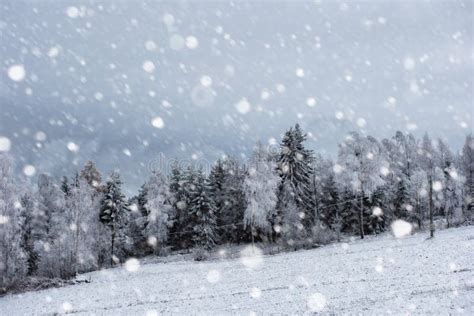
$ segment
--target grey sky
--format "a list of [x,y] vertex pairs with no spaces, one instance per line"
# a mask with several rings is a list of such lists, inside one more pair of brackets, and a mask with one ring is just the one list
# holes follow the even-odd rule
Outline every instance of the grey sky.
[[[88,158],[95,160],[103,173],[119,167],[130,190],[134,189],[146,179],[150,162],[161,152],[170,157],[214,159],[225,152],[239,157],[249,153],[255,141],[279,140],[284,130],[298,121],[311,135],[308,145],[316,151],[334,155],[337,145],[349,130],[359,130],[380,138],[391,136],[398,129],[412,132],[418,136],[427,131],[434,136],[446,138],[454,149],[459,149],[465,135],[472,130],[473,100],[473,1],[296,1],[191,1],[4,1],[0,5],[1,70],[0,79],[0,136],[8,137],[12,142],[11,151],[20,170],[26,163],[56,175],[74,172]],[[8,74],[11,65],[23,65],[27,75],[23,81],[13,81]],[[161,128],[153,127],[152,119],[160,117],[165,125]],[[78,151],[67,149],[71,142],[79,146]]]

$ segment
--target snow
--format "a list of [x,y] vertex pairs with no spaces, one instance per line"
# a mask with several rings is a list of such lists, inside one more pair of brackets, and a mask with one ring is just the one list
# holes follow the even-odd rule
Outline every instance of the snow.
[[11,146],[11,142],[9,138],[2,136],[0,136],[0,152],[8,152],[10,150]]
[[253,270],[258,269],[263,266],[263,254],[262,250],[255,246],[251,245],[247,246],[241,251],[240,256],[241,263],[246,267]]
[[154,41],[150,40],[148,40],[145,44],[145,48],[149,51],[154,51],[156,50],[158,46],[157,45]]
[[379,207],[374,207],[372,211],[372,214],[375,216],[379,217],[383,215],[383,210]]
[[148,73],[153,73],[155,70],[155,66],[153,62],[148,60],[144,62],[142,66],[143,70]]
[[154,118],[153,119],[151,123],[153,127],[154,126],[155,128],[162,129],[164,126],[164,122],[162,118],[158,116]]
[[392,231],[396,238],[401,238],[410,235],[410,234],[412,230],[412,225],[409,223],[403,220],[398,220],[394,221],[391,225],[391,227]]
[[11,66],[10,66],[8,70],[8,75],[10,79],[17,82],[22,81],[25,77],[26,73],[25,69],[23,65],[16,64]]
[[[63,313],[66,309],[75,314],[123,315],[190,314],[243,314],[256,313],[299,314],[317,312],[329,314],[457,314],[462,311],[464,315],[474,314],[474,255],[474,226],[436,232],[435,239],[427,239],[427,233],[420,233],[400,239],[387,235],[346,242],[312,250],[294,252],[262,257],[262,264],[259,270],[248,269],[239,259],[223,259],[204,262],[182,261],[176,256],[165,258],[168,263],[141,263],[139,271],[131,273],[121,267],[83,275],[87,280],[90,276],[92,282],[59,288],[8,296],[0,298],[0,309],[4,315],[46,314]],[[219,279],[213,283],[209,282],[209,277],[218,273],[210,271],[218,271]]]
[[67,146],[68,150],[75,153],[79,151],[80,148],[79,145],[78,145],[73,142],[68,142]]
[[404,60],[403,64],[405,69],[409,71],[413,70],[415,67],[415,60],[411,57],[406,57]]
[[212,78],[209,76],[205,75],[201,77],[200,80],[201,85],[205,87],[210,87],[212,84]]
[[439,181],[434,181],[433,184],[433,190],[437,192],[441,191],[443,187],[442,183]]
[[300,68],[297,68],[295,72],[297,77],[301,77],[300,78],[304,77],[305,73],[304,74],[304,69]]
[[366,120],[363,118],[358,118],[356,122],[359,127],[362,128],[366,126]]
[[167,13],[163,15],[163,22],[169,27],[170,27],[174,24],[175,20],[174,16],[171,14]]
[[79,16],[79,12],[80,13],[78,8],[74,6],[72,6],[67,8],[66,12],[68,16],[68,17],[73,18],[77,18]]
[[245,99],[246,98],[242,99],[234,105],[239,113],[243,114],[247,114],[251,110],[251,106],[249,102]]
[[34,176],[36,172],[36,168],[34,166],[30,165],[26,165],[25,167],[24,165],[23,172],[26,176],[30,177]]
[[319,312],[323,311],[326,305],[326,298],[320,293],[315,293],[310,296],[307,301],[307,305],[311,312]]
[[129,258],[125,263],[125,269],[129,272],[136,272],[138,271],[140,267],[140,263],[138,259],[134,258]]
[[185,40],[181,35],[177,34],[172,34],[169,40],[169,42],[170,48],[174,50],[180,50],[184,47],[185,43]]
[[314,107],[316,104],[316,99],[312,97],[308,97],[310,98],[307,98],[306,103],[309,107]]
[[198,39],[196,37],[192,36],[187,36],[185,41],[187,48],[192,49],[196,49],[198,47],[199,43]]
[[219,281],[220,279],[220,272],[217,270],[213,269],[209,271],[206,277],[208,282],[211,283],[215,283]]

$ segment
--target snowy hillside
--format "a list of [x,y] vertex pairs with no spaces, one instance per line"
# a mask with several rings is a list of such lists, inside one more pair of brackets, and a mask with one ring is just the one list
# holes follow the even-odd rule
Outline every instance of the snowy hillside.
[[244,250],[244,258],[197,263],[188,261],[139,265],[133,261],[123,267],[87,274],[85,278],[91,277],[91,283],[4,297],[0,299],[0,309],[3,315],[19,315],[63,313],[108,315],[205,314],[230,314],[305,313],[316,312],[344,314],[456,314],[473,315],[474,309],[474,226],[440,231],[433,240],[426,240],[427,234],[419,234],[403,239],[396,239],[389,235],[327,246],[319,249],[268,256],[248,256]]

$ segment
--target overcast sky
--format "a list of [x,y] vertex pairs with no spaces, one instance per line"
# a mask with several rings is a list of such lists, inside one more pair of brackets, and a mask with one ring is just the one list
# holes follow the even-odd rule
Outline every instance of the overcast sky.
[[88,159],[94,159],[103,173],[119,168],[129,191],[133,190],[146,179],[152,161],[162,152],[167,158],[207,159],[213,160],[225,153],[241,157],[248,155],[255,141],[277,142],[288,127],[298,122],[309,134],[308,147],[334,158],[339,143],[348,131],[355,130],[381,138],[392,136],[396,130],[409,131],[420,137],[426,130],[435,137],[445,138],[456,151],[472,129],[473,105],[473,1],[252,1],[45,1],[2,0],[0,10],[1,71],[0,78],[0,136],[9,138],[19,173],[25,165],[33,165],[38,172],[49,172],[57,176],[74,172]]

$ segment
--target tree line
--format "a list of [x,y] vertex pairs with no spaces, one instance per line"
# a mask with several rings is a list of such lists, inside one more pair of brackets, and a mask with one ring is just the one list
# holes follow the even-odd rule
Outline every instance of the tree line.
[[89,160],[80,172],[69,178],[65,177],[58,181],[48,174],[40,174],[34,189],[26,181],[13,176],[13,159],[5,153],[0,154],[0,290],[6,291],[28,278],[70,278],[79,273],[116,265],[129,257],[139,257],[151,254],[163,255],[172,250],[195,249],[197,259],[204,259],[208,251],[222,244],[256,242],[276,243],[293,248],[308,247],[338,239],[342,233],[363,236],[387,231],[395,220],[404,220],[417,229],[428,229],[432,238],[435,230],[434,220],[440,217],[448,227],[472,222],[474,206],[474,138],[469,134],[460,153],[453,153],[443,140],[433,141],[426,133],[420,141],[410,134],[398,132],[393,137],[381,140],[352,131],[340,145],[336,161],[324,157],[305,147],[306,135],[297,124],[284,133],[278,150],[273,152],[260,143],[256,144],[251,159],[244,164],[229,157],[218,159],[206,175],[201,167],[190,164],[183,166],[175,160],[169,174],[154,169],[135,197],[127,198],[122,191],[122,182],[118,172],[111,172],[105,181],[93,162]]

